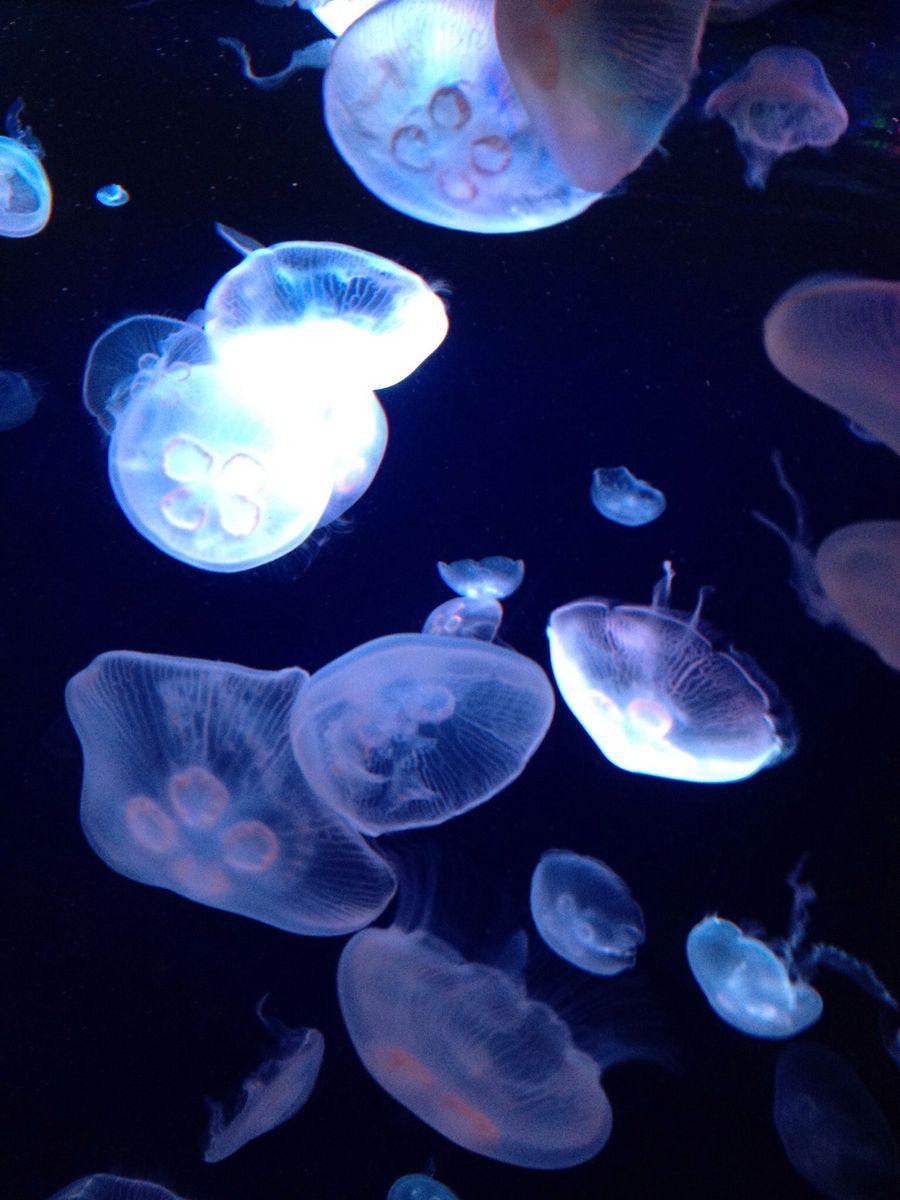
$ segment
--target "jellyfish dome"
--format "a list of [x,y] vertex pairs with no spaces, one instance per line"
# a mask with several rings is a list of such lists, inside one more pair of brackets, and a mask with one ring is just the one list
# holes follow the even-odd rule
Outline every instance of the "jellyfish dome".
[[298,694],[290,719],[290,738],[297,761],[316,794],[362,832],[373,834],[440,823],[488,800],[517,778],[543,739],[553,715],[553,693],[544,671],[534,662],[512,650],[471,638],[408,634],[383,637],[360,646],[322,668]]
[[174,1193],[163,1187],[154,1183],[122,1177],[104,1173],[98,1173],[77,1180],[55,1193],[49,1200],[181,1200]]
[[717,650],[699,621],[703,592],[692,616],[668,609],[672,571],[667,562],[665,576],[655,589],[651,606],[616,604],[600,599],[583,599],[560,607],[551,614],[547,632],[554,676],[567,705],[611,763],[627,771],[692,782],[723,783],[744,779],[791,754],[793,747],[789,718],[774,689],[754,664],[732,650]]
[[367,1070],[387,1092],[442,1135],[477,1154],[522,1167],[556,1169],[583,1163],[601,1150],[611,1133],[612,1113],[600,1081],[598,1064],[575,1045],[569,1028],[549,1006],[528,997],[520,980],[497,967],[468,961],[448,944],[421,931],[407,933],[394,928],[366,930],[349,940],[338,964],[338,998],[348,1033]]
[[40,233],[49,221],[52,207],[51,185],[38,155],[24,141],[14,137],[0,137],[0,236],[15,238],[29,237]]
[[665,495],[646,481],[636,478],[626,466],[606,468],[597,468],[593,471],[590,492],[592,503],[601,515],[618,524],[629,527],[638,527],[654,521],[666,509]]
[[524,562],[503,556],[490,556],[481,560],[467,559],[447,563],[440,561],[437,565],[439,575],[446,585],[460,596],[475,599],[504,599],[517,590],[521,584],[524,576]]
[[437,606],[424,621],[422,632],[427,635],[463,637],[492,642],[496,636],[502,621],[503,609],[497,599],[487,598],[480,599],[457,596]]
[[447,1187],[430,1176],[419,1174],[401,1176],[392,1185],[387,1195],[387,1200],[458,1200],[457,1196]]

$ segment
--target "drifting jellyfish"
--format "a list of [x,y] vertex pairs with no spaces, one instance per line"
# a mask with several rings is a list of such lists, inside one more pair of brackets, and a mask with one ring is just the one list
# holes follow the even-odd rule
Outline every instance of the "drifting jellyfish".
[[745,183],[749,186],[763,189],[773,163],[782,156],[807,146],[821,148],[831,147],[849,126],[847,111],[828,80],[821,62],[815,55],[803,49],[775,46],[755,53],[743,68],[713,91],[706,102],[705,112],[708,117],[721,116],[733,128],[739,150],[746,163]]
[[586,1161],[601,1150],[611,1131],[612,1113],[600,1081],[598,1063],[575,1045],[569,1028],[549,1006],[528,997],[519,978],[493,966],[468,961],[447,943],[421,931],[408,933],[392,928],[366,930],[349,940],[339,959],[337,981],[339,1003],[349,1035],[366,1069],[387,1092],[442,1135],[472,1151],[503,1162],[531,1168],[562,1168]]
[[13,429],[27,422],[34,414],[37,405],[38,397],[34,387],[24,375],[8,370],[0,370],[0,431]]
[[351,829],[315,800],[292,758],[287,738],[287,717],[294,699],[307,686],[308,674],[295,668],[269,673],[227,664],[122,651],[102,654],[66,685],[66,706],[85,753],[80,819],[89,844],[110,867],[131,879],[177,892],[197,902],[250,917],[286,931],[309,935],[342,934],[365,926],[383,910],[396,890],[390,867]]
[[18,98],[11,106],[6,114],[5,127],[9,136],[0,138],[0,236],[15,238],[30,237],[40,232],[46,225],[51,215],[52,201],[51,186],[40,160],[43,156],[43,149],[29,127],[23,125],[21,119],[24,103]]
[[322,668],[298,694],[290,718],[290,738],[297,761],[316,794],[356,828],[370,835],[441,823],[488,800],[517,778],[543,739],[554,713],[553,693],[544,671],[534,662],[512,650],[468,637],[402,634],[369,641]]
[[590,0],[496,0],[494,17],[498,49],[520,101],[533,122],[537,136],[569,183],[594,192],[608,192],[639,166],[658,143],[670,121],[686,101],[695,72],[709,0],[632,0],[627,4],[605,4]]
[[618,974],[634,965],[637,948],[645,939],[643,914],[623,880],[604,863],[591,857],[564,850],[553,850],[543,854],[532,875],[530,894],[531,915],[541,937],[554,952],[572,964],[592,974],[606,976]]
[[776,302],[766,317],[763,328],[765,349],[774,367],[794,385],[840,412],[900,455],[900,282],[822,274],[805,278],[786,291]]
[[98,188],[95,194],[95,198],[103,207],[120,207],[128,203],[130,199],[130,195],[126,189],[117,183],[111,183]]
[[694,612],[688,616],[668,608],[673,571],[667,561],[650,606],[622,605],[598,599],[577,600],[552,612],[547,630],[552,666],[558,688],[570,709],[610,762],[627,771],[693,782],[722,783],[744,779],[788,756],[794,748],[789,719],[773,687],[752,661],[733,650],[717,650],[700,624],[700,612],[706,588],[701,590]]
[[149,1182],[130,1179],[103,1173],[84,1177],[68,1185],[53,1195],[49,1200],[180,1200],[180,1198],[164,1187]]
[[387,1200],[458,1200],[457,1196],[447,1187],[430,1176],[419,1174],[402,1176],[394,1182],[387,1195]]
[[524,575],[524,562],[503,556],[490,556],[481,560],[467,559],[455,561],[451,563],[441,562],[437,564],[438,573],[445,584],[460,596],[475,599],[489,598],[503,599],[514,593],[521,585]]
[[774,1123],[791,1165],[810,1185],[834,1200],[892,1200],[900,1191],[900,1170],[897,1147],[884,1114],[850,1064],[831,1050],[808,1042],[785,1047],[778,1057],[775,1076]]
[[458,596],[435,607],[423,623],[422,634],[434,636],[450,636],[474,639],[489,642],[494,640],[501,624],[503,612],[502,607],[496,599],[488,598],[477,599]]
[[257,1017],[278,1041],[278,1052],[241,1083],[241,1095],[232,1116],[226,1117],[221,1105],[208,1100],[210,1119],[203,1154],[204,1160],[209,1163],[219,1162],[233,1154],[248,1142],[277,1127],[296,1114],[308,1100],[317,1080],[324,1052],[324,1038],[318,1030],[311,1028],[292,1029],[262,1014],[265,995],[256,1006]]
[[650,523],[662,514],[666,506],[666,500],[663,493],[645,481],[635,477],[626,466],[594,469],[590,492],[593,505],[601,515],[621,525],[635,527]]

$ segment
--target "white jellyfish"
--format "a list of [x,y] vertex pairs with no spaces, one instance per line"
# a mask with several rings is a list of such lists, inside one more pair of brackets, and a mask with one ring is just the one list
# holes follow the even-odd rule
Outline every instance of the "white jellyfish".
[[667,505],[664,494],[646,481],[636,478],[626,466],[605,468],[597,468],[593,471],[590,493],[592,502],[599,513],[617,524],[632,527],[648,524],[661,515]]

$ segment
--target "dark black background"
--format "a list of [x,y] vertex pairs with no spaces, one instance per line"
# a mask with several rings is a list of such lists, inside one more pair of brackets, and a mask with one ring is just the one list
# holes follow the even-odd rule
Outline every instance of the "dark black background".
[[[851,436],[838,416],[782,381],[763,356],[759,323],[778,293],[805,274],[828,269],[900,277],[897,6],[880,3],[795,3],[749,24],[710,32],[693,101],[626,191],[552,231],[492,238],[425,227],[367,195],[336,154],[323,127],[316,74],[269,94],[246,85],[217,35],[248,39],[260,70],[277,69],[313,33],[313,19],[240,0],[0,0],[0,106],[22,94],[54,187],[54,216],[38,238],[0,243],[0,366],[27,373],[43,396],[31,423],[0,435],[0,662],[2,666],[3,962],[3,1195],[42,1200],[80,1175],[103,1171],[155,1180],[190,1200],[378,1200],[398,1175],[433,1166],[462,1199],[813,1196],[786,1161],[770,1118],[776,1046],[743,1037],[714,1017],[687,970],[683,939],[709,910],[783,933],[790,899],[783,878],[803,851],[819,896],[812,933],[870,961],[896,993],[900,778],[896,678],[865,645],[809,621],[788,586],[785,549],[749,516],[754,507],[787,519],[768,457],[777,446],[808,505],[815,538],[853,520],[900,516],[897,457]],[[675,1070],[629,1063],[604,1076],[616,1118],[611,1142],[593,1162],[566,1172],[529,1172],[482,1159],[449,1143],[380,1091],[358,1062],[341,1025],[333,984],[341,940],[304,939],[120,878],[90,852],[77,821],[81,754],[62,707],[64,681],[101,651],[122,648],[312,670],[372,636],[414,629],[445,595],[434,562],[495,552],[526,559],[525,585],[508,603],[503,639],[548,666],[544,627],[552,607],[590,593],[646,602],[665,556],[675,561],[675,603],[691,608],[699,585],[716,585],[705,614],[775,679],[794,709],[802,740],[793,759],[740,785],[707,788],[627,775],[608,764],[564,707],[524,776],[491,803],[433,832],[394,839],[424,897],[435,921],[473,941],[526,922],[529,873],[543,848],[565,846],[606,859],[628,882],[645,911],[649,938],[638,960],[639,987],[676,1055]],[[412,378],[381,396],[392,428],[384,466],[340,535],[246,575],[208,575],[165,557],[128,526],[107,485],[104,439],[80,403],[80,376],[90,344],[111,322],[145,310],[184,318],[235,260],[211,226],[218,219],[266,243],[292,239],[340,240],[394,258],[449,288],[450,336]],[[710,88],[755,50],[779,40],[819,52],[853,119],[848,136],[828,155],[807,152],[775,167],[766,193],[748,192],[730,130],[699,115]],[[300,1116],[216,1167],[200,1160],[205,1095],[224,1097],[259,1060],[264,1041],[252,1007],[268,991],[273,1015],[323,1030],[327,1052],[316,1092]],[[838,976],[821,976],[825,1015],[808,1036],[844,1054],[897,1127],[896,1069],[882,1049],[874,1004]],[[592,467],[622,462],[666,491],[669,509],[656,524],[630,531],[604,522],[587,499]],[[554,999],[589,1018],[604,1002],[573,973],[553,978]],[[127,208],[106,211],[93,200],[95,188],[115,179],[133,194]]]

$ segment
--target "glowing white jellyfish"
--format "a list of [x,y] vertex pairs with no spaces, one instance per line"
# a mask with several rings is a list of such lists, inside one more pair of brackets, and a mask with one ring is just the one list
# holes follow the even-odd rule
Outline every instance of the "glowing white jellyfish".
[[465,559],[450,563],[438,562],[438,573],[447,586],[461,596],[476,599],[487,598],[504,599],[517,590],[524,576],[524,562],[503,556],[490,556],[481,560]]
[[789,719],[773,687],[754,663],[731,650],[718,650],[700,622],[703,590],[692,615],[668,608],[673,571],[669,562],[648,606],[616,604],[600,599],[582,599],[552,612],[547,630],[554,676],[564,700],[606,757],[623,770],[692,782],[723,783],[746,778],[790,754],[794,746]]
[[592,502],[599,513],[615,523],[630,527],[642,526],[651,522],[661,515],[666,506],[666,499],[662,492],[645,481],[635,477],[626,466],[605,468],[597,468],[593,471],[590,493]]
[[15,238],[29,237],[41,232],[50,218],[52,206],[51,186],[41,162],[43,149],[29,127],[22,125],[21,116],[25,104],[18,98],[10,107],[5,117],[5,127],[9,136],[0,137],[0,236]]

